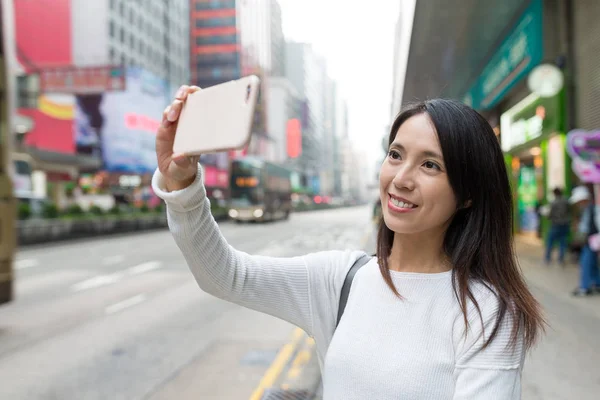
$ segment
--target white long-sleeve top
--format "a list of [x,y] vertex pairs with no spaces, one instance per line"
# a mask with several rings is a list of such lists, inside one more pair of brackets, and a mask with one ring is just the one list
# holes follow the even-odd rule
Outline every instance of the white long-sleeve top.
[[404,299],[397,298],[383,280],[375,258],[359,270],[354,279],[344,314],[339,326],[335,328],[340,294],[347,271],[362,253],[358,251],[326,251],[293,258],[277,258],[249,255],[228,245],[212,216],[202,181],[202,169],[199,165],[198,176],[192,185],[180,191],[166,192],[161,173],[157,170],[152,181],[154,192],[166,202],[170,230],[201,289],[219,298],[278,317],[300,327],[315,339],[317,352],[323,375],[324,400],[404,399],[409,400],[510,400],[521,399],[521,374],[524,358],[523,338],[521,334],[515,346],[509,346],[512,321],[507,315],[491,345],[482,350],[484,339],[491,333],[497,314],[498,302],[494,293],[480,284],[471,284],[482,312],[482,320],[471,305],[468,314],[470,329],[466,331],[461,309],[453,291],[451,272],[427,274],[391,271],[393,281]]

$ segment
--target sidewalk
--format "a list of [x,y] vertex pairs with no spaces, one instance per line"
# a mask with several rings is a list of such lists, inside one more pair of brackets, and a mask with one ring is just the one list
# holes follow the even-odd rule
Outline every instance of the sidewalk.
[[[595,295],[583,298],[579,297],[572,297],[571,292],[578,286],[579,280],[579,267],[574,260],[567,257],[568,261],[565,267],[560,266],[556,261],[547,266],[543,261],[544,245],[540,239],[522,236],[515,237],[515,245],[520,265],[525,276],[530,286],[537,288],[549,293],[563,301],[565,301],[593,315],[597,318],[600,318],[600,295]],[[557,256],[557,248],[554,255],[555,260]]]

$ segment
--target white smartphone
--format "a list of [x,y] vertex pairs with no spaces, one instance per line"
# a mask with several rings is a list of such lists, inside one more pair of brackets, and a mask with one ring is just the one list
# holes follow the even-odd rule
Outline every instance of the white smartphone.
[[181,111],[174,141],[173,150],[174,154],[197,155],[215,152],[242,149],[248,142],[251,135],[251,130],[258,94],[260,81],[257,76],[252,75],[203,89],[189,95]]

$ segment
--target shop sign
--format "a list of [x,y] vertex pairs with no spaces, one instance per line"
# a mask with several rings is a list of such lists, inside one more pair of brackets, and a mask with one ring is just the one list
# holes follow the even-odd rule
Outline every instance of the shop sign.
[[589,183],[600,184],[600,131],[595,131],[591,132],[582,130],[573,130],[567,136],[567,150],[572,159],[572,168],[576,175],[582,182]]
[[503,151],[507,152],[517,147],[544,136],[563,131],[560,103],[560,97],[556,96],[549,98],[541,98],[534,94],[532,94],[501,115],[501,141]]
[[483,70],[479,77],[463,98],[463,102],[476,109],[489,109],[496,105],[512,87],[528,74],[535,66],[542,62],[543,56],[543,29],[542,0],[532,0],[529,6],[520,17],[511,33],[504,40]]
[[86,67],[77,67],[69,66],[44,69],[39,71],[40,81],[40,92],[45,93],[53,92],[58,93],[85,94],[97,94],[109,91],[120,91],[125,90],[126,82],[125,66],[110,65],[108,66]]
[[511,124],[510,133],[507,140],[508,142],[507,146],[513,148],[528,142],[541,136],[542,134],[543,120],[540,116],[536,115],[528,119],[521,119]]

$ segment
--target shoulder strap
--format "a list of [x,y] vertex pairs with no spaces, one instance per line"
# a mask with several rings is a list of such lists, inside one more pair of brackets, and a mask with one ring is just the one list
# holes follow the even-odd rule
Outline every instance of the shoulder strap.
[[350,269],[347,274],[341,291],[336,326],[339,324],[345,308],[354,276],[358,270],[368,262],[372,258],[368,254],[364,254],[356,260]]

